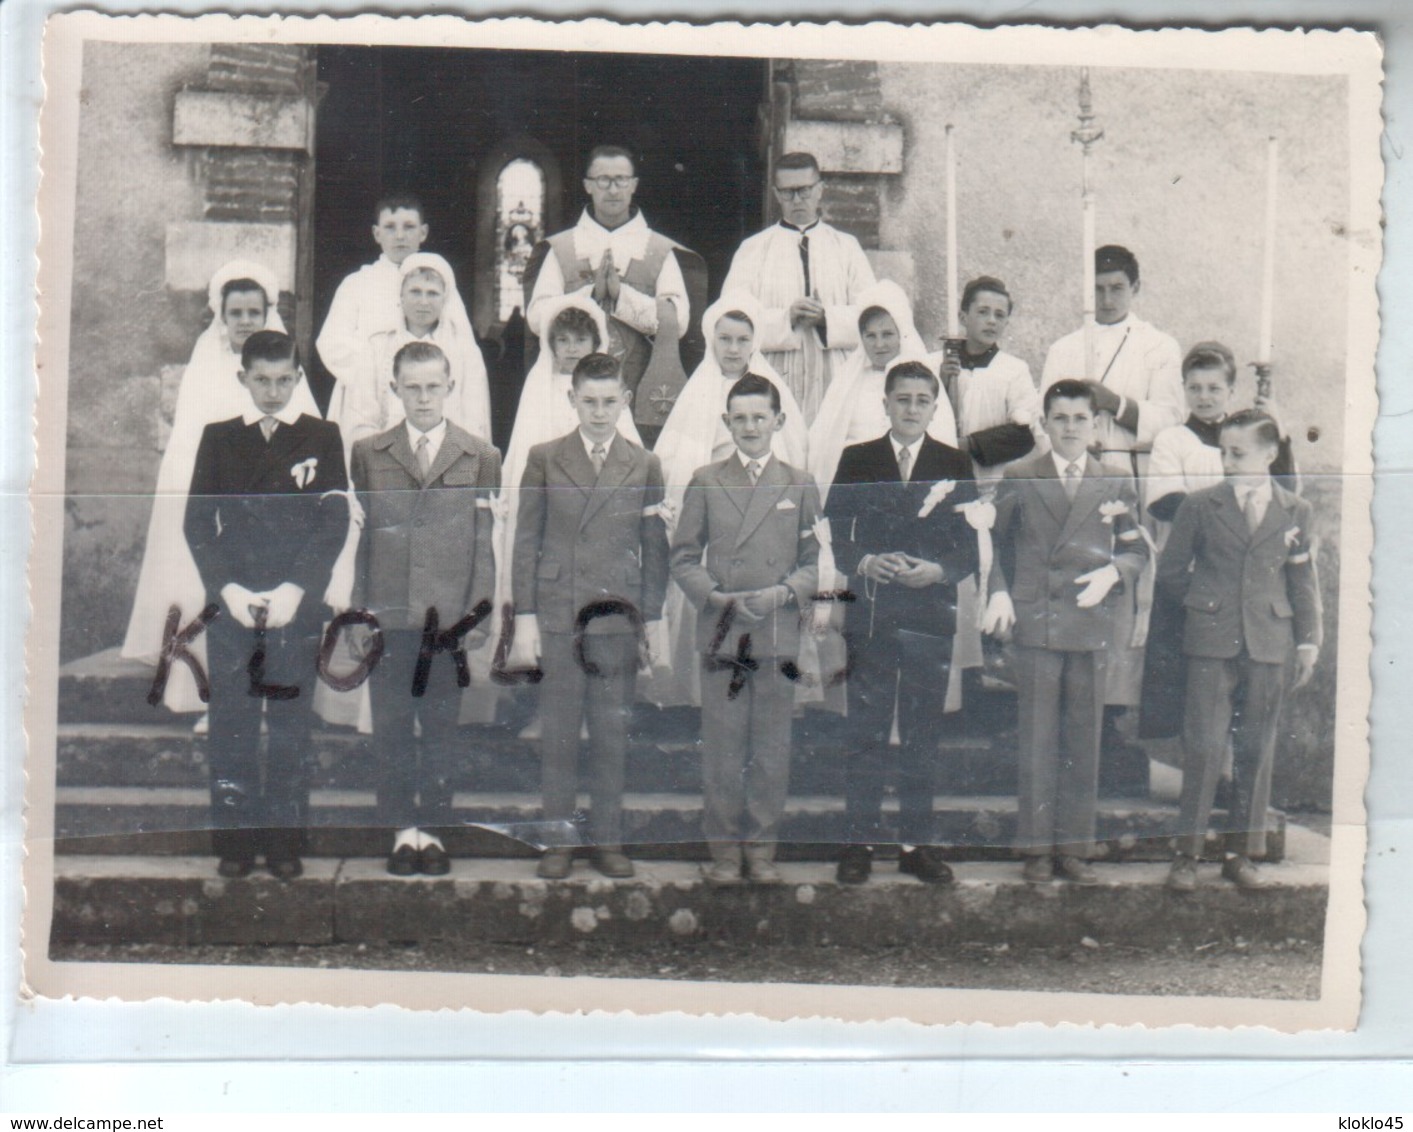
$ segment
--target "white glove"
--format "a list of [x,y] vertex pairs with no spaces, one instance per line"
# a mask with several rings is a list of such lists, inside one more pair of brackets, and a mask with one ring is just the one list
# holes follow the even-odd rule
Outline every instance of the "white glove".
[[511,670],[529,669],[536,667],[541,653],[541,646],[537,615],[533,614],[517,614],[514,619],[514,636],[507,664]]
[[666,618],[655,620],[645,625],[645,635],[648,651],[648,661],[650,670],[655,668],[666,667],[669,661],[668,652],[667,627]]
[[287,582],[259,596],[265,599],[268,610],[267,627],[272,629],[281,628],[289,624],[294,618],[304,595],[304,590],[296,584]]
[[1077,597],[1078,608],[1087,609],[1095,607],[1102,603],[1112,589],[1120,580],[1120,574],[1112,563],[1076,578],[1075,584],[1084,586]]
[[992,593],[988,601],[982,627],[983,631],[989,635],[999,635],[1009,632],[1014,626],[1016,619],[1014,605],[1008,592],[1002,590]]
[[236,583],[231,582],[224,586],[221,591],[221,596],[228,610],[238,623],[247,628],[255,628],[254,607],[268,608],[268,599],[266,595],[258,594]]

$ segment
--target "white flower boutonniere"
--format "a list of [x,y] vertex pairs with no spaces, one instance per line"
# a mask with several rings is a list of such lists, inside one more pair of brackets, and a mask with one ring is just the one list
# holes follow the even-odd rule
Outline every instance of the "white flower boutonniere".
[[290,471],[298,488],[303,489],[315,480],[319,460],[315,457],[311,457],[291,467]]
[[1100,504],[1099,510],[1102,516],[1102,522],[1107,525],[1112,525],[1116,517],[1129,514],[1130,508],[1128,504],[1121,500],[1110,500]]
[[975,500],[969,503],[957,505],[954,509],[962,514],[975,531],[988,531],[993,528],[996,517],[996,510],[994,504],[983,500]]
[[942,480],[934,483],[926,496],[923,504],[918,513],[918,518],[925,518],[956,488],[956,480]]

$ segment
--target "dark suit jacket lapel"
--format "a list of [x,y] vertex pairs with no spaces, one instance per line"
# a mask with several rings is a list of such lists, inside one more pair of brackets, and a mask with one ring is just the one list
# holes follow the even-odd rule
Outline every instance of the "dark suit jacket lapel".
[[569,480],[586,493],[591,493],[595,483],[596,477],[593,466],[584,448],[581,436],[577,429],[560,440],[555,457],[556,462]]
[[[581,517],[581,526],[588,522],[602,507],[610,496],[632,474],[634,463],[628,442],[616,434],[609,445],[602,471],[598,477],[595,487]],[[592,471],[592,460],[589,467]]]
[[[771,459],[762,471],[757,483],[751,491],[750,499],[745,511],[736,541],[738,547],[748,539],[774,507],[789,484],[788,478],[782,470],[778,459]],[[749,484],[749,477],[742,468],[742,473]]]
[[754,495],[754,490],[750,484],[747,472],[733,449],[732,453],[725,461],[718,474],[718,482],[727,498],[742,516],[744,516]]
[[1063,529],[1072,509],[1050,454],[1048,452],[1032,461],[1033,486],[1053,518],[1057,529]]
[[265,494],[272,490],[298,490],[290,469],[298,462],[296,449],[304,434],[298,423],[290,424],[280,422],[268,442],[264,438],[258,424],[243,426],[253,448],[247,480],[247,490],[253,494]]
[[[376,447],[383,447],[407,472],[414,482],[421,484],[421,476],[411,444],[406,423],[399,423],[389,434],[385,434],[386,442],[380,442]],[[445,437],[442,447],[439,451],[439,456],[447,450],[447,443]]]
[[[474,468],[480,460],[475,453],[465,446],[457,435],[448,427],[436,457],[430,466],[427,484],[433,483],[447,471],[462,454],[470,455]],[[405,445],[407,436],[406,428],[402,430]]]
[[[1219,519],[1243,545],[1251,541],[1251,535],[1246,520],[1236,500],[1235,490],[1230,481],[1224,481],[1219,490],[1212,498],[1212,505]],[[1268,506],[1268,517],[1272,508]]]
[[[1107,495],[1104,468],[1091,456],[1086,456],[1083,473],[1073,501],[1069,505],[1069,510],[1061,533],[1060,542],[1066,542],[1100,504]],[[1060,494],[1064,497],[1063,484],[1060,484]],[[1052,459],[1050,468],[1055,471]],[[1056,482],[1060,483],[1057,475]]]
[[1285,504],[1277,494],[1273,483],[1271,498],[1267,506],[1261,523],[1251,537],[1251,546],[1256,546],[1278,533],[1288,530],[1293,525],[1293,517]]

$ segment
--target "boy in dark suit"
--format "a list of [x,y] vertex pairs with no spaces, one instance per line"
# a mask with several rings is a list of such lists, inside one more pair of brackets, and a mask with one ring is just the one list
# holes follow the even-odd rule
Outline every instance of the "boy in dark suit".
[[844,449],[827,506],[836,562],[846,574],[863,577],[863,595],[847,612],[845,632],[849,648],[846,792],[847,844],[841,853],[836,876],[841,883],[862,884],[870,875],[874,844],[880,839],[883,795],[890,760],[889,740],[896,709],[900,749],[897,759],[897,783],[900,800],[900,870],[932,883],[950,883],[953,874],[931,838],[938,741],[945,728],[943,710],[957,617],[957,584],[977,570],[978,552],[975,532],[960,508],[978,499],[970,457],[927,436],[926,430],[937,408],[940,381],[924,363],[905,362],[890,368],[885,379],[884,403],[891,427],[884,437]]
[[[383,634],[384,651],[370,678],[374,741],[381,776],[378,793],[379,820],[396,831],[387,867],[394,876],[445,875],[451,866],[441,839],[429,830],[450,824],[460,689],[458,678],[465,651],[484,643],[491,625],[490,606],[495,591],[492,500],[500,485],[500,455],[495,449],[445,418],[444,407],[454,388],[447,357],[436,344],[420,341],[405,344],[394,356],[392,390],[402,404],[406,419],[380,434],[357,441],[352,451],[352,478],[366,517],[360,545],[355,605],[376,615]],[[457,638],[455,664],[421,656],[430,634],[454,632],[470,619],[476,623]],[[421,722],[421,758],[414,737],[414,722]]]
[[1248,409],[1222,422],[1220,440],[1224,483],[1189,494],[1178,507],[1158,568],[1158,583],[1186,608],[1183,644],[1188,666],[1183,732],[1186,755],[1180,806],[1178,852],[1167,883],[1177,891],[1192,891],[1229,735],[1233,746],[1231,801],[1223,829],[1227,846],[1221,875],[1242,888],[1260,888],[1262,878],[1250,858],[1263,856],[1277,725],[1293,659],[1297,689],[1311,680],[1322,638],[1322,614],[1312,544],[1313,513],[1310,504],[1272,481],[1271,466],[1280,453],[1280,427],[1267,413]]
[[[294,340],[281,332],[259,331],[243,345],[239,380],[251,393],[252,403],[242,416],[206,426],[199,445],[184,522],[185,534],[211,603],[220,609],[207,632],[211,690],[208,745],[211,781],[212,841],[223,877],[247,876],[261,851],[272,874],[285,881],[297,877],[308,805],[307,749],[322,618],[319,603],[348,529],[347,481],[338,426],[290,409],[291,396],[302,378]],[[258,757],[262,706],[268,724],[269,738],[263,788]]]
[[704,875],[712,886],[740,883],[743,865],[750,880],[771,884],[782,879],[773,862],[776,830],[787,798],[794,692],[786,667],[792,666],[799,651],[801,610],[810,610],[817,582],[819,501],[811,476],[772,457],[771,438],[784,422],[777,388],[768,380],[747,372],[728,392],[725,420],[737,449],[724,460],[698,469],[688,485],[672,548],[671,573],[699,615],[696,640],[706,643],[702,660],[702,723],[704,786],[704,831],[713,858]]
[[1019,705],[1019,790],[1018,845],[1026,860],[1023,877],[1030,883],[1047,883],[1056,875],[1077,884],[1096,884],[1098,878],[1085,858],[1092,856],[1096,818],[1099,748],[1105,698],[1106,654],[1114,639],[1116,606],[1125,589],[1134,585],[1149,553],[1137,525],[1137,495],[1129,474],[1104,468],[1087,450],[1095,434],[1096,400],[1091,385],[1065,378],[1045,390],[1043,423],[1053,450],[1009,464],[996,494],[995,551],[984,629],[992,634],[1013,630]]
[[[512,575],[515,621],[513,666],[530,666],[536,656],[545,675],[541,684],[544,819],[570,821],[577,793],[580,725],[586,718],[589,731],[592,862],[599,872],[614,879],[634,876],[634,866],[622,850],[622,804],[627,728],[639,662],[643,622],[659,622],[666,591],[668,545],[663,513],[664,486],[659,458],[618,434],[618,418],[632,400],[614,357],[594,352],[576,363],[569,396],[581,424],[571,433],[531,449],[520,486]],[[554,846],[540,860],[538,876],[559,880],[570,874],[572,850]]]

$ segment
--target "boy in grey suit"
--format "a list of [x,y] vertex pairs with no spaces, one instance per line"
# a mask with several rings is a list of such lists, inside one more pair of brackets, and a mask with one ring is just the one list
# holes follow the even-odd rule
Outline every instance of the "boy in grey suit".
[[[478,647],[488,636],[494,579],[492,499],[500,484],[500,455],[493,447],[446,419],[442,409],[454,385],[445,353],[434,344],[419,341],[406,344],[395,354],[393,390],[403,404],[406,420],[381,433],[357,441],[352,452],[352,478],[366,517],[360,545],[354,604],[378,617],[384,649],[369,678],[375,745],[380,772],[378,791],[379,820],[396,831],[387,867],[392,875],[445,875],[451,866],[442,841],[430,830],[450,824],[460,689],[469,678],[464,650]],[[421,724],[420,759],[414,734],[414,721]],[[453,659],[437,661],[435,653],[449,649]]]
[[1048,884],[1056,874],[1075,884],[1096,884],[1098,879],[1088,862],[1095,834],[1100,736],[1104,709],[1106,656],[1114,640],[1119,596],[1134,585],[1147,558],[1147,547],[1137,526],[1137,495],[1130,475],[1104,468],[1088,451],[1095,430],[1096,396],[1087,382],[1067,379],[1053,383],[1044,394],[1044,426],[1053,450],[1009,464],[997,492],[994,534],[996,551],[990,578],[991,594],[984,626],[988,634],[1013,630],[1019,706],[1019,764],[1018,847],[1026,858],[1025,881]]
[[[592,862],[601,874],[615,879],[634,876],[633,864],[622,851],[622,802],[627,729],[645,622],[659,622],[666,591],[668,545],[663,513],[664,487],[659,459],[617,433],[618,417],[631,401],[615,358],[595,352],[576,363],[569,395],[581,423],[574,432],[531,449],[521,483],[513,553],[513,598],[516,611],[512,666],[541,667],[542,771],[545,821],[569,821],[577,796],[580,723],[586,720],[589,732]],[[554,846],[540,860],[538,876],[559,880],[570,874],[571,849]]]
[[1312,544],[1313,513],[1310,504],[1272,481],[1270,470],[1280,451],[1279,425],[1265,412],[1250,409],[1224,420],[1219,434],[1225,482],[1187,496],[1180,505],[1158,566],[1158,583],[1186,608],[1182,648],[1188,660],[1183,736],[1186,755],[1180,806],[1178,852],[1167,883],[1177,891],[1192,891],[1229,735],[1232,747],[1232,799],[1223,828],[1227,839],[1222,875],[1243,889],[1260,887],[1261,879],[1251,857],[1265,854],[1265,832],[1278,720],[1294,659],[1296,689],[1310,682],[1321,643],[1322,615]]
[[772,457],[771,436],[784,424],[778,389],[768,380],[748,372],[729,390],[724,418],[737,448],[727,459],[698,469],[688,485],[672,549],[672,575],[699,614],[696,640],[706,643],[702,664],[702,724],[704,771],[704,831],[713,857],[705,877],[712,886],[740,883],[743,863],[751,881],[775,883],[781,878],[773,863],[776,831],[787,797],[794,696],[790,674],[799,649],[801,611],[809,611],[817,583],[819,497],[811,476]]

